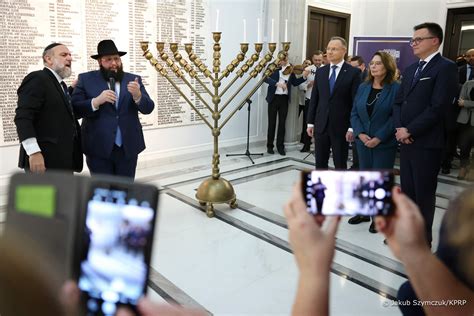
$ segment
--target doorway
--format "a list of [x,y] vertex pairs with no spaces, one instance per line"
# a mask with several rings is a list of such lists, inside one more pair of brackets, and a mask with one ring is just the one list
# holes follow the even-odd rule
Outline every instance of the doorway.
[[448,58],[454,61],[459,56],[465,53],[469,49],[474,47],[474,7],[464,7],[466,8],[448,9],[445,36],[445,40],[443,48],[443,55]]
[[307,39],[306,52],[306,57],[311,57],[312,53],[318,50],[325,51],[329,39],[334,36],[339,36],[348,40],[350,21],[350,14],[327,10],[309,6],[308,11]]

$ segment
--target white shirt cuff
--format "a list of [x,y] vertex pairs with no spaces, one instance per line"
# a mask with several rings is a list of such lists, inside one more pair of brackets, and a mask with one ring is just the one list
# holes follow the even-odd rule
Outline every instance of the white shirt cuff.
[[307,124],[308,129],[310,127],[314,127],[314,124]]
[[99,108],[100,107],[96,108],[93,106],[93,102],[92,102],[94,98],[92,99],[91,100],[91,107],[93,112],[97,111]]
[[41,150],[37,142],[37,139],[34,137],[32,137],[27,139],[22,142],[22,145],[26,152],[29,156],[35,153],[40,152],[41,152]]
[[352,128],[348,128],[348,132],[349,132],[353,133],[353,129]]

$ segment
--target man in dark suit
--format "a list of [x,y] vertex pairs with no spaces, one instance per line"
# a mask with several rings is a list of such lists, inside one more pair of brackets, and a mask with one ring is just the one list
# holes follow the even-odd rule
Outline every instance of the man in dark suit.
[[288,110],[288,105],[291,99],[291,85],[297,86],[304,82],[307,79],[302,77],[298,78],[292,73],[291,69],[292,69],[288,62],[288,56],[280,61],[280,67],[275,70],[270,77],[266,78],[265,81],[268,85],[266,100],[268,103],[268,119],[267,142],[267,153],[274,154],[273,146],[274,142],[277,117],[278,117],[277,139],[276,143],[277,149],[280,155],[286,155],[284,147],[285,127]]
[[438,51],[443,39],[443,31],[437,23],[424,23],[414,27],[414,34],[411,44],[414,54],[421,60],[410,66],[404,71],[401,86],[395,100],[393,117],[396,130],[396,138],[401,144],[400,154],[401,188],[410,198],[414,200],[420,209],[425,221],[428,245],[432,240],[432,226],[435,208],[435,196],[437,184],[437,175],[440,168],[445,140],[445,116],[449,106],[454,102],[457,92],[457,67],[453,62],[442,57]]
[[307,132],[310,137],[314,136],[315,146],[316,169],[328,169],[328,163],[331,149],[332,151],[334,164],[336,169],[347,169],[348,147],[348,141],[353,141],[352,131],[349,129],[352,106],[355,95],[360,83],[360,70],[352,66],[344,61],[344,57],[347,51],[347,45],[345,40],[340,37],[332,37],[327,46],[327,56],[329,64],[321,68],[316,72],[315,83],[312,92],[307,122],[308,124]]
[[44,69],[30,73],[23,80],[17,92],[18,96],[18,104],[14,121],[16,125],[19,139],[21,143],[19,159],[19,167],[34,173],[42,173],[49,170],[75,171],[80,172],[82,168],[83,160],[80,144],[78,123],[74,116],[69,95],[67,91],[67,86],[63,80],[71,75],[72,56],[69,50],[65,45],[58,43],[52,43],[43,50],[43,57]]
[[137,113],[148,114],[154,110],[154,104],[147,93],[140,77],[133,74],[124,72],[120,57],[127,53],[119,51],[112,40],[104,40],[98,43],[98,53],[90,57],[99,61],[100,70],[80,74],[72,96],[73,107],[78,116],[82,117],[83,148],[88,167],[92,174],[107,174],[124,176],[134,179],[136,169],[138,154],[145,149],[145,144],[141,124]]
[[459,68],[459,83],[461,87],[466,81],[474,79],[474,48],[472,48],[467,51],[465,55],[466,64],[460,67]]

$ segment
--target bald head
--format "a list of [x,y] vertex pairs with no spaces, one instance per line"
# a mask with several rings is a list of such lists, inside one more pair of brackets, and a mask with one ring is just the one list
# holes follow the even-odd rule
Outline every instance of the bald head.
[[469,65],[474,66],[474,48],[470,49],[466,52],[465,57],[466,60]]

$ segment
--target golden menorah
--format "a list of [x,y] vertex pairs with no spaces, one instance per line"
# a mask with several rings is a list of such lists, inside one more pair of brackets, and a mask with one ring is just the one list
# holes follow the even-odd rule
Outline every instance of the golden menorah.
[[[159,62],[148,49],[149,42],[140,42],[145,57],[162,76],[167,79],[176,90],[211,130],[214,141],[214,149],[212,159],[212,176],[201,183],[196,194],[196,198],[202,206],[206,205],[206,214],[210,217],[214,216],[214,203],[228,203],[231,208],[237,208],[236,195],[230,182],[220,176],[219,164],[220,160],[218,141],[222,129],[238,110],[242,108],[250,97],[257,91],[264,81],[268,77],[276,70],[280,61],[286,57],[290,46],[289,42],[282,42],[282,49],[273,61],[273,55],[276,49],[276,43],[269,43],[267,53],[260,59],[260,55],[263,48],[263,43],[255,43],[255,52],[245,61],[245,57],[249,47],[249,43],[241,43],[239,52],[234,60],[221,72],[221,47],[220,43],[221,37],[221,32],[213,32],[213,64],[212,73],[197,55],[193,51],[193,44],[189,43],[184,44],[185,51],[188,55],[189,61],[184,58],[178,51],[178,44],[174,42],[168,44],[173,60],[165,50],[165,43],[160,41],[156,45],[159,57],[165,64]],[[196,96],[210,113],[213,121],[212,125],[204,114],[196,107],[169,75],[167,68],[171,70]],[[245,97],[241,100],[233,111],[228,114],[219,126],[222,113],[250,81],[258,76],[265,69],[263,76]],[[225,102],[220,108],[222,97],[236,81],[245,75],[253,67],[247,78]],[[193,86],[187,77],[186,73],[199,84],[212,99],[213,107],[209,105],[204,98]],[[227,84],[223,90],[219,91],[222,81],[235,71],[243,60],[244,64],[237,70],[233,79]],[[213,91],[205,84],[206,77],[212,83]],[[205,78],[200,78],[199,73]],[[198,72],[192,65],[198,68]]]

